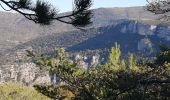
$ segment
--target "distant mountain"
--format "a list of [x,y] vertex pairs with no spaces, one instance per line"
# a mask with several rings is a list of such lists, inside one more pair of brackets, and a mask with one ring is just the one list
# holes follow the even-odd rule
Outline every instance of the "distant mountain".
[[[2,12],[0,12],[0,22],[1,20],[0,27],[0,52],[6,49],[10,49],[14,47],[19,44],[24,43],[28,41],[36,38],[41,37],[45,35],[56,34],[64,32],[68,32],[71,31],[76,30],[75,28],[70,25],[65,24],[55,21],[52,25],[48,26],[41,26],[30,21],[22,16],[18,14]],[[120,19],[132,19],[146,21],[146,19],[148,23],[148,20],[152,21],[158,17],[144,9],[146,8],[144,7],[131,7],[127,8],[104,8],[94,9],[93,11],[94,15],[92,19],[93,20],[93,24],[90,26],[89,27],[93,28],[105,26],[116,23],[115,22],[115,20]]]
[[[12,50],[17,50],[23,48],[32,47],[35,51],[40,52],[44,52],[44,53],[49,51],[56,47],[64,47],[69,51],[77,51],[88,50],[103,49],[107,48],[110,49],[114,44],[116,42],[121,45],[122,49],[125,53],[129,52],[133,52],[142,51],[141,47],[142,48],[145,48],[141,45],[152,45],[148,47],[158,49],[160,44],[170,44],[170,29],[168,26],[164,25],[150,25],[141,23],[137,21],[129,20],[116,20],[115,23],[107,26],[100,27],[94,28],[89,28],[86,32],[78,30],[69,32],[67,32],[60,34],[53,34],[42,37],[37,38],[30,41],[17,46]],[[142,44],[141,42],[146,40],[151,42],[146,42],[149,44]]]
[[[147,11],[146,8],[141,6],[141,7],[113,8],[104,8],[94,9],[92,18],[93,24],[87,27],[87,31],[83,32],[69,25],[55,21],[52,25],[48,26],[41,26],[32,22],[28,20],[22,16],[17,14],[1,12],[0,19],[2,22],[0,25],[1,26],[0,31],[1,38],[0,39],[0,53],[2,56],[10,52],[12,53],[17,50],[26,48],[31,47],[39,51],[43,52],[47,52],[53,48],[58,47],[65,47],[69,50],[77,50],[96,49],[109,48],[117,41],[126,41],[126,37],[129,41],[124,43],[123,42],[119,43],[123,46],[131,41],[135,43],[135,47],[137,47],[137,41],[141,41],[137,37],[145,38],[158,37],[159,39],[170,40],[170,33],[169,29],[167,25],[159,24],[163,21],[157,20],[160,16],[155,15]],[[136,51],[137,49],[131,46],[128,50],[126,49],[127,53],[133,49],[132,51]],[[60,15],[68,14],[64,13]]]
[[[145,10],[145,7],[130,7],[126,8],[104,8],[94,9],[93,12],[94,15],[92,19],[93,24],[87,27],[86,26],[87,31],[82,31],[75,28],[69,25],[64,24],[59,22],[55,22],[50,26],[40,26],[32,22],[17,14],[0,12],[0,37],[0,75],[4,73],[5,76],[1,80],[7,81],[11,79],[11,76],[5,73],[15,73],[17,80],[21,81],[24,79],[17,79],[20,75],[23,77],[29,78],[30,82],[32,82],[31,77],[35,80],[34,78],[36,71],[33,69],[36,69],[34,64],[28,62],[31,60],[25,55],[25,50],[32,49],[36,52],[40,54],[44,53],[53,54],[52,49],[59,47],[65,47],[67,51],[71,51],[73,53],[82,52],[82,51],[86,52],[98,50],[100,52],[108,54],[108,51],[114,44],[116,42],[121,45],[121,49],[123,54],[127,54],[128,52],[140,54],[144,54],[148,56],[152,56],[155,55],[159,48],[159,45],[162,44],[170,45],[170,27],[162,21],[157,20],[160,16],[155,15]],[[21,71],[19,70],[24,70],[25,72]],[[25,76],[26,72],[28,75]]]

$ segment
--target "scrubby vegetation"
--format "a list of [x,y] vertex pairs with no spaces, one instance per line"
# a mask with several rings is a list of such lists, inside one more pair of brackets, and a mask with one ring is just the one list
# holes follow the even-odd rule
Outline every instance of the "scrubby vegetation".
[[51,99],[43,95],[35,90],[34,88],[28,87],[21,85],[20,85],[16,83],[3,83],[5,84],[0,84],[0,100],[51,100]]
[[162,47],[161,51],[155,60],[151,62],[149,61],[139,60],[130,53],[128,59],[122,59],[121,54],[120,45],[116,44],[111,50],[110,55],[108,58],[108,62],[102,65],[95,67],[90,67],[85,69],[80,65],[81,58],[74,62],[70,60],[67,54],[64,49],[58,49],[54,57],[49,56],[47,57],[41,56],[37,58],[34,54],[31,54],[38,65],[43,69],[49,70],[53,75],[58,77],[60,80],[59,84],[55,84],[50,86],[40,86],[38,85],[34,86],[36,90],[49,97],[53,99],[57,99],[90,100],[137,100],[135,99],[143,100],[147,99],[148,100],[169,100],[170,98],[169,93],[170,95],[170,62],[169,57],[170,51],[168,48]]

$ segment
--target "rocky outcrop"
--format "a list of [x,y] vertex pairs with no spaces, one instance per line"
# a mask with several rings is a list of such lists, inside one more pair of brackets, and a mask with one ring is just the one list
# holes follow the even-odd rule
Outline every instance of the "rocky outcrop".
[[39,67],[31,61],[27,55],[26,50],[29,50],[33,48],[29,47],[24,49],[18,50],[12,54],[11,53],[7,54],[6,55],[5,57],[9,58],[3,61],[5,62],[1,62],[0,67],[0,83],[7,82],[19,82],[27,85],[40,84],[50,84],[51,82],[50,77],[51,77],[48,73],[48,72],[41,71]]
[[153,52],[152,48],[153,50],[153,45],[151,41],[150,42],[149,38],[143,38],[145,39],[141,39],[138,43],[138,50],[144,52],[142,53],[147,52],[149,54]]
[[[49,72],[44,70],[40,70],[40,67],[35,64],[28,56],[25,55],[27,55],[26,50],[28,50],[32,48],[30,47],[26,49],[23,49],[19,50],[12,55],[8,54],[8,56],[10,55],[8,62],[4,63],[0,65],[0,83],[9,82],[17,82],[28,85],[43,84],[55,84],[59,82],[61,80],[53,74]],[[90,57],[83,56],[77,53],[74,59],[76,60],[74,60],[77,64],[82,70],[88,70],[89,67],[95,67],[100,63],[99,60],[99,56],[92,56],[92,60]],[[91,62],[87,62],[86,59],[91,60]]]
[[141,23],[137,21],[128,20],[126,21],[125,21],[115,26],[115,30],[120,33],[128,34],[132,34],[147,35],[153,35],[156,33],[154,33],[156,28],[158,27],[156,25],[152,25]]
[[166,41],[170,41],[170,27],[168,25],[164,24],[153,25],[141,23],[137,21],[127,20],[125,21],[120,23],[115,26],[114,30],[119,33],[128,34],[137,34],[145,36],[149,36],[153,35],[158,36],[158,37],[166,40]]
[[27,85],[40,84],[50,84],[51,82],[50,77],[46,71],[46,73],[44,72],[42,73],[39,69],[34,63],[17,63],[15,64],[1,65],[0,70],[0,83],[7,82],[19,82]]

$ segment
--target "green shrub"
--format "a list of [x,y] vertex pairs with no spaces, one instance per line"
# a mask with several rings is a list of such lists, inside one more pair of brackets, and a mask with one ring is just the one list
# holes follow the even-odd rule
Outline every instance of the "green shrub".
[[122,100],[170,100],[170,73],[169,48],[163,54],[161,50],[161,55],[156,58],[155,61],[147,63],[144,61],[138,61],[138,59],[131,54],[125,59],[121,58],[121,54],[120,45],[116,44],[111,50],[110,54],[108,58],[108,62],[102,65],[95,67],[88,68],[87,70],[83,69],[77,62],[70,61],[69,57],[68,57],[66,52],[64,52],[64,49],[60,49],[56,50],[56,56],[53,57],[49,56],[45,57],[41,56],[36,58],[35,62],[43,69],[46,69],[61,79],[65,84],[60,85],[56,86],[55,85],[49,86],[35,86],[35,89],[47,96],[54,99],[64,100]]

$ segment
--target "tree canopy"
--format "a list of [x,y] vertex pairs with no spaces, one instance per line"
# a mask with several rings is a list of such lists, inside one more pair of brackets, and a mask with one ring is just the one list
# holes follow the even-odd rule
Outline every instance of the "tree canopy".
[[31,55],[34,59],[35,63],[40,66],[41,69],[46,69],[52,73],[56,76],[62,80],[56,84],[47,86],[39,85],[34,86],[36,90],[49,97],[53,99],[66,100],[137,100],[135,99],[144,100],[170,100],[169,92],[170,94],[170,63],[169,59],[170,49],[165,47],[161,47],[161,51],[158,55],[156,59],[153,61],[138,60],[133,54],[129,54],[128,59],[122,59],[121,54],[120,45],[116,44],[115,43],[115,47],[112,48],[109,55],[107,63],[94,67],[90,67],[85,69],[79,64],[79,60],[74,62],[68,56],[64,49],[56,49],[56,55],[52,57],[51,56],[43,57],[44,56],[35,57],[35,55],[31,53]]
[[[42,0],[37,0],[35,5],[31,2],[34,0],[0,0],[0,6],[6,11],[10,11],[12,10],[17,12],[25,17],[30,20],[36,22],[34,23],[38,23],[42,25],[47,25],[51,24],[52,21],[55,20],[68,24],[70,24],[76,27],[83,27],[91,23],[91,18],[92,14],[90,10],[88,9],[90,8],[92,4],[92,0],[74,0],[74,5],[73,10],[72,12],[65,15],[60,15],[58,14],[58,10],[55,8],[49,3]],[[6,9],[2,4],[2,3],[6,5],[6,6],[10,8],[11,9]]]

